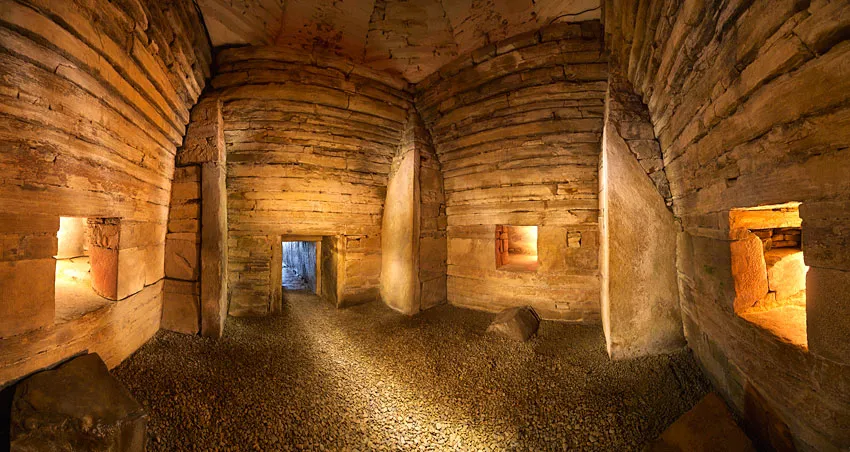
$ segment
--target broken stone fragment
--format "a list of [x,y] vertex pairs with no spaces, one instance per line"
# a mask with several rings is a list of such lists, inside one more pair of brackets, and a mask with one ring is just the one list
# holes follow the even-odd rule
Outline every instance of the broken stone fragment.
[[539,317],[531,307],[525,306],[505,310],[498,314],[487,329],[487,332],[496,334],[511,339],[521,341],[526,341],[537,332],[539,325]]
[[147,416],[140,404],[135,401],[126,388],[109,373],[106,365],[97,354],[89,354],[72,359],[55,369],[43,371],[24,380],[17,385],[12,405],[10,428],[11,451],[19,452],[64,450],[107,451],[125,452],[145,450]]

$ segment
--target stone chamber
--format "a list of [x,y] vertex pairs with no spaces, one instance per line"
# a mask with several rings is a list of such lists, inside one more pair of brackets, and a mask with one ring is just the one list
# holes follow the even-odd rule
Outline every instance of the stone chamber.
[[[845,0],[349,0],[0,0],[0,450],[48,450],[58,443],[74,450],[720,450],[850,451],[850,4]],[[525,342],[499,337],[495,331],[517,331]]]

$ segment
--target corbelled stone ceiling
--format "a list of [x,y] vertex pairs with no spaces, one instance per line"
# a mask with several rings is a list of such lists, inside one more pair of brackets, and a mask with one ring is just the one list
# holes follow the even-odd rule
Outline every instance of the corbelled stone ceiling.
[[277,45],[315,52],[333,52],[376,68],[399,74],[411,82],[416,83],[459,55],[507,37],[537,29],[550,23],[599,19],[601,9],[599,0],[198,0],[214,46],[251,45]]

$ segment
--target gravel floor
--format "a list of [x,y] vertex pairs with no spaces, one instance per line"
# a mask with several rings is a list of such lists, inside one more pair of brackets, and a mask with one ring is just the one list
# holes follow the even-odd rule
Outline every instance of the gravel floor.
[[282,317],[228,319],[224,340],[217,341],[162,331],[113,372],[149,410],[150,451],[264,450],[632,450],[639,449],[700,399],[710,388],[688,352],[615,363],[607,359],[601,327],[542,322],[538,337],[526,343],[515,343],[483,333],[492,315],[443,305],[410,320],[377,303],[337,311],[311,294],[288,292]]

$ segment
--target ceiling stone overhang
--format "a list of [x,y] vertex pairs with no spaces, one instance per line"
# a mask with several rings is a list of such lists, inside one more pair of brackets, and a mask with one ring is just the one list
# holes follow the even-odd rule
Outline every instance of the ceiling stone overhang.
[[354,62],[402,76],[411,83],[417,83],[456,57],[491,43],[553,23],[601,19],[600,0],[197,0],[203,14],[213,46],[256,45],[276,45],[312,53],[333,53],[349,58]]

